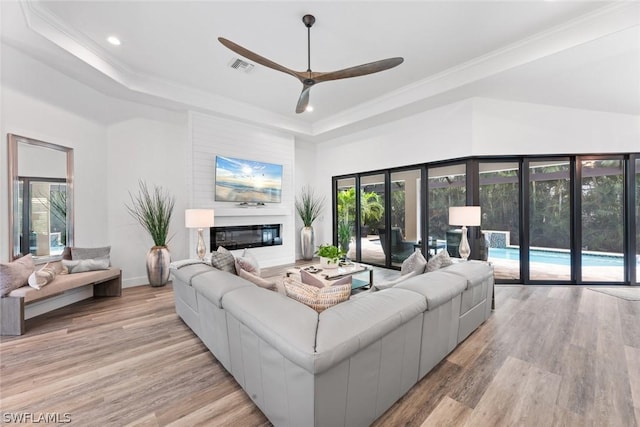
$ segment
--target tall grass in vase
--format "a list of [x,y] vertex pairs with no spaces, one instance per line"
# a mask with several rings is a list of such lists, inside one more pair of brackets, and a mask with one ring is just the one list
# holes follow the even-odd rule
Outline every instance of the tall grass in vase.
[[324,207],[325,198],[316,196],[314,190],[310,187],[303,186],[298,197],[296,197],[295,206],[297,213],[304,225],[301,231],[301,246],[302,258],[306,260],[312,260],[314,253],[314,231],[312,225],[315,220],[319,217]]
[[151,286],[162,286],[166,284],[169,278],[170,253],[167,247],[169,228],[176,199],[161,187],[154,185],[151,191],[145,181],[139,181],[139,192],[135,195],[129,193],[131,204],[126,206],[129,213],[149,234],[153,240],[154,246],[148,251],[146,262],[148,279]]

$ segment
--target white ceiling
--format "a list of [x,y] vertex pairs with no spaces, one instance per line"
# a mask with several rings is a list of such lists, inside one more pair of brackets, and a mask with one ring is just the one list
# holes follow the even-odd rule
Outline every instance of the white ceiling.
[[[389,2],[373,1],[260,2],[103,1],[2,2],[2,38],[3,42],[109,95],[177,109],[187,108],[227,115],[309,136],[322,136],[428,108],[473,96],[480,96],[640,115],[640,8],[637,2],[553,1],[427,1]],[[216,40],[220,35],[287,67],[305,71],[307,56],[306,30],[300,18],[308,12],[318,19],[311,31],[311,68],[315,71],[330,71],[394,56],[403,56],[406,62],[393,69],[372,75],[318,84],[311,91],[312,113],[294,114],[301,85],[294,77],[258,65],[248,74],[227,67],[235,55]],[[105,42],[108,35],[117,35],[123,42],[118,48]]]

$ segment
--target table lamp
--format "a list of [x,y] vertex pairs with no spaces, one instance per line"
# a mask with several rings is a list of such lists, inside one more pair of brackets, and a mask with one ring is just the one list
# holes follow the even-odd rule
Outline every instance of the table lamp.
[[463,260],[467,260],[471,252],[467,237],[467,226],[481,226],[481,210],[480,206],[462,206],[460,207],[449,207],[449,225],[453,225],[462,226],[461,233],[461,238],[459,246],[459,252],[460,256]]
[[187,209],[185,212],[185,227],[190,228],[198,228],[198,241],[196,251],[197,255],[200,260],[203,260],[206,253],[206,249],[203,234],[203,228],[208,228],[214,225],[214,209]]

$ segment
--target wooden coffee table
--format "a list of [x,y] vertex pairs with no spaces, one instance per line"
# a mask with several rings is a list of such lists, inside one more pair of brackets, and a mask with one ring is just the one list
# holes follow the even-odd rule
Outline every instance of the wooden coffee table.
[[306,270],[306,271],[319,277],[327,286],[331,286],[334,281],[347,276],[355,276],[368,271],[368,280],[364,280],[359,278],[353,277],[351,286],[353,290],[361,288],[370,287],[373,283],[373,269],[369,266],[357,263],[351,263],[351,264],[340,266],[337,268],[330,269],[322,268],[319,264],[303,267],[296,267],[286,270],[286,276],[289,277],[293,275],[299,276],[301,268]]

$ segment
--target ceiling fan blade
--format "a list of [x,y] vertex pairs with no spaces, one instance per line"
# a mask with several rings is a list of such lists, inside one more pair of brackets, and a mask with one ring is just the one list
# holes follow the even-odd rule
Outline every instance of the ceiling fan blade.
[[288,68],[274,62],[243,47],[229,40],[222,37],[218,37],[219,42],[229,49],[238,54],[246,58],[269,68],[289,74],[299,79],[300,79],[299,75],[294,71]]
[[400,65],[403,61],[403,57],[395,57],[347,68],[336,71],[324,73],[314,73],[314,79],[316,83],[321,82],[361,76],[386,70]]
[[300,114],[301,113],[305,112],[309,102],[309,96],[312,85],[303,85],[303,89],[300,95],[296,108],[296,113]]

